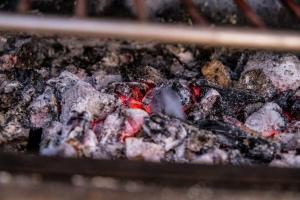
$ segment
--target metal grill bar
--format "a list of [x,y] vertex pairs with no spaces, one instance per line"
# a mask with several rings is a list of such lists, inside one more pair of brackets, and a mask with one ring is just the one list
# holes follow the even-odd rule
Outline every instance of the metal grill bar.
[[152,40],[162,42],[194,44],[202,45],[223,46],[246,48],[271,49],[284,50],[300,50],[300,35],[297,33],[260,30],[239,29],[235,28],[220,28],[198,27],[194,27],[174,25],[166,25],[150,24],[131,22],[110,21],[104,20],[80,19],[57,17],[41,17],[31,16],[13,15],[0,13],[0,31],[16,31],[36,33],[49,35],[50,34],[58,34],[95,37],[102,37],[139,40]]

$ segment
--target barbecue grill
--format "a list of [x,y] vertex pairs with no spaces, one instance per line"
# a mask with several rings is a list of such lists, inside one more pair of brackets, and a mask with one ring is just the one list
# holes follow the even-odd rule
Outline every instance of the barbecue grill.
[[[261,50],[291,51],[297,54],[300,49],[300,37],[299,33],[300,7],[299,2],[291,0],[274,0],[270,1],[242,0],[215,1],[200,1],[187,0],[177,1],[170,7],[170,11],[179,10],[180,5],[188,17],[179,23],[172,22],[158,22],[153,13],[160,8],[152,7],[151,1],[135,0],[129,1],[126,11],[122,10],[125,3],[115,2],[105,4],[103,10],[97,10],[95,5],[86,0],[66,1],[53,1],[21,0],[17,1],[5,1],[0,4],[0,30],[4,33],[22,33],[47,36],[75,36],[81,38],[107,38],[133,41],[156,42],[171,44],[177,44],[196,45],[208,47],[222,47]],[[28,154],[0,153],[0,191],[4,198],[28,198],[37,199],[42,196],[47,199],[95,198],[128,199],[142,198],[149,199],[154,197],[161,199],[191,198],[222,199],[236,198],[247,199],[270,199],[276,196],[288,199],[296,199],[299,193],[300,170],[296,168],[282,168],[266,166],[255,166],[207,165],[175,163],[159,163],[123,160],[107,160],[103,159],[48,157]],[[110,10],[115,15],[113,19],[107,19]],[[128,20],[120,20],[124,12]],[[204,126],[212,126],[209,124],[200,124]],[[167,1],[166,5],[173,4]]]

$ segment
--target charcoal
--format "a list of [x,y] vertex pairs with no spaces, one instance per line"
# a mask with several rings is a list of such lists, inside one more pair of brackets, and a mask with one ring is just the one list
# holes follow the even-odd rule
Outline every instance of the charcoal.
[[300,116],[300,99],[298,99],[294,101],[291,107],[291,115],[296,116],[299,120]]
[[206,79],[224,87],[228,87],[231,83],[230,69],[226,66],[221,63],[221,62],[217,60],[213,60],[206,64],[201,68],[201,71],[204,76]]
[[282,54],[266,53],[260,52],[251,56],[248,61],[245,67],[245,72],[256,69],[262,69],[266,76],[271,80],[273,85],[280,91],[285,91],[290,89],[293,90],[297,89],[300,85],[300,62],[298,58],[294,55],[288,54]]
[[[57,155],[71,157],[91,157],[93,152],[96,151],[98,141],[96,136],[94,132],[89,128],[89,123],[90,117],[88,113],[84,112],[80,113],[73,111],[70,116],[69,120],[65,123],[61,129],[59,124],[54,124],[55,128],[54,130],[49,130],[48,132],[44,132],[42,143],[46,144],[45,148],[41,148],[41,153],[45,155]],[[60,138],[58,142],[54,134],[58,134]],[[56,147],[54,148],[54,144]]]
[[4,71],[8,71],[12,70],[15,66],[17,61],[17,57],[13,54],[5,54],[0,57],[0,70]]
[[287,154],[283,154],[280,159],[273,160],[270,164],[271,166],[282,167],[300,167],[300,156],[298,155]]
[[208,152],[204,154],[199,156],[194,160],[193,159],[193,163],[204,164],[227,164],[228,162],[228,155],[225,151],[218,149],[213,149]]
[[204,119],[211,113],[215,103],[220,97],[220,96],[219,92],[214,89],[209,89],[205,95],[201,100],[200,102],[195,104],[194,107],[193,111],[189,114],[189,117],[196,121],[203,119]]
[[223,113],[221,114],[235,117],[233,116],[238,116],[242,114],[247,105],[259,102],[264,102],[264,98],[259,95],[255,93],[242,90],[238,89],[226,88],[226,89],[214,86],[208,85],[210,86],[200,84],[199,87],[209,88],[213,88],[219,92],[221,96],[219,106],[215,108],[219,108],[219,113]]
[[281,146],[281,150],[285,152],[295,150],[300,148],[300,134],[290,133],[285,133],[283,134],[278,134],[274,136],[274,140],[278,141],[279,142]]
[[55,155],[57,151],[56,149],[60,142],[60,138],[63,126],[61,123],[56,121],[53,121],[48,125],[49,126],[44,128],[42,133],[40,147],[40,153],[44,155]]
[[2,74],[0,74],[0,108],[3,109],[11,107],[16,100],[17,98],[17,93],[20,88],[21,88],[21,83],[17,81],[12,81],[8,79],[6,75]]
[[267,77],[261,69],[255,69],[257,70],[253,70],[245,72],[240,78],[236,86],[237,88],[242,89],[249,90],[253,92],[257,92],[258,94],[266,99],[269,99],[273,97],[276,93],[276,89],[269,78]]
[[[124,159],[163,162],[246,165],[279,163],[286,166],[298,166],[299,142],[300,127],[299,122],[299,97],[298,76],[292,73],[298,70],[298,58],[291,54],[243,50],[236,50],[221,48],[202,48],[195,46],[177,45],[96,39],[79,39],[71,37],[47,37],[1,34],[0,39],[0,151],[26,152],[37,153],[36,148],[40,147],[39,154],[72,157],[88,157],[98,159]],[[110,5],[105,5],[103,12],[110,9]],[[34,136],[37,139],[32,147]],[[41,141],[37,138],[42,133]],[[282,85],[284,77],[287,81]]]
[[48,87],[49,88],[46,88],[43,94],[34,99],[31,103],[28,108],[30,117],[31,126],[35,128],[39,128],[47,126],[51,121],[56,119],[57,117],[57,102],[54,94],[54,90],[52,88]]
[[105,120],[102,125],[98,135],[99,139],[99,145],[113,144],[116,143],[120,142],[121,132],[124,121],[124,117],[122,114],[121,110],[118,110],[113,113],[107,116]]
[[181,162],[187,162],[196,158],[196,154],[204,152],[216,145],[216,136],[209,131],[200,130],[193,126],[183,122],[181,120],[163,115],[159,115],[153,115],[149,118],[145,118],[145,122],[143,126],[142,134],[150,141],[154,142],[162,146],[166,152],[165,156],[163,160]]
[[136,135],[139,131],[144,123],[144,118],[149,116],[148,113],[141,109],[126,109],[124,113],[126,120],[125,118],[124,124],[122,129],[121,138],[120,136],[121,141],[125,141],[123,140],[127,137],[132,137]]
[[249,116],[246,120],[245,125],[249,128],[260,133],[261,133],[262,136],[267,137],[273,135],[278,131],[284,128],[286,124],[284,119],[282,116],[282,109],[275,103],[266,103],[265,105],[256,112],[255,112]]
[[10,120],[4,121],[4,122],[0,127],[0,145],[3,144],[5,144],[12,141],[17,140],[23,143],[27,144],[27,140],[29,135],[29,129],[24,127],[17,119],[12,119],[9,121]]
[[143,127],[143,132],[148,136],[156,143],[162,145],[166,151],[168,151],[173,148],[179,145],[183,142],[186,137],[188,133],[186,129],[181,121],[175,118],[170,118],[164,115],[152,115],[151,118],[147,118],[145,119],[145,123]]
[[73,86],[69,89],[62,95],[62,99],[61,106],[62,108],[60,118],[63,123],[66,121],[71,111],[83,112],[84,111],[89,112],[92,118],[99,118],[104,119],[107,115],[111,113],[115,110],[116,100],[113,96],[105,93],[101,93],[96,90],[89,84],[85,82],[79,81]]
[[260,102],[258,103],[250,104],[245,107],[244,112],[244,119],[246,119],[253,113],[260,109],[264,104]]
[[163,147],[157,144],[148,142],[143,142],[141,138],[127,138],[125,141],[125,145],[126,157],[131,160],[136,160],[155,161],[160,161],[162,158],[163,160],[164,154],[165,152]]
[[73,86],[78,82],[81,80],[76,76],[77,75],[70,73],[72,72],[64,71],[59,75],[59,77],[51,79],[47,81],[47,84],[52,87],[56,90],[56,95],[59,101],[62,97],[62,94],[72,87]]
[[194,62],[194,58],[193,54],[190,50],[186,48],[181,45],[168,45],[166,48],[179,59],[181,63],[188,64]]
[[150,81],[154,83],[158,84],[162,83],[165,78],[159,70],[149,65],[145,65],[147,66],[138,67],[134,67],[128,68],[127,67],[126,74],[129,78],[130,81]]
[[220,137],[217,137],[218,141],[221,145],[228,145],[232,148],[238,149],[248,157],[252,159],[258,160],[266,162],[270,162],[276,154],[279,147],[278,144],[258,136],[252,135],[248,133],[243,131],[237,127],[220,121],[206,120],[198,120],[198,126],[202,129],[210,130],[216,133]]
[[120,82],[122,81],[122,77],[120,75],[116,74],[106,74],[106,72],[104,71],[99,71],[95,73],[94,73],[92,77],[93,81],[92,85],[96,88],[94,89],[100,90],[104,88],[109,84],[113,82]]

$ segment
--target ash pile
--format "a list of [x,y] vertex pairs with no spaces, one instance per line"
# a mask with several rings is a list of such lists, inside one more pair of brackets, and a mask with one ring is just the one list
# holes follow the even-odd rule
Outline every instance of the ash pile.
[[254,165],[259,164],[278,166],[300,167],[300,62],[297,55],[288,53],[209,48],[203,48],[192,46],[173,45],[106,40],[92,40],[58,37],[45,37],[2,34],[0,38],[0,145],[1,151],[12,152],[28,152],[51,156],[76,157],[89,157],[97,159],[120,159],[141,160],[157,162],[174,162],[212,164]]

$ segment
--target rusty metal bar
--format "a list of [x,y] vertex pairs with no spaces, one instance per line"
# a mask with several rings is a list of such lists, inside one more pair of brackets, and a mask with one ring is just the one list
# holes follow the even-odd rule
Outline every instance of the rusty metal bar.
[[295,50],[300,51],[300,34],[297,32],[284,32],[250,29],[224,28],[194,27],[175,25],[165,25],[130,22],[84,19],[57,17],[41,17],[33,16],[13,15],[0,13],[0,31],[17,31],[44,34],[47,35],[55,34],[74,35],[84,37],[102,37],[126,39],[141,40],[148,40],[172,43],[180,43],[204,45],[237,47],[244,48],[251,48],[279,50]]
[[293,12],[298,19],[300,19],[300,6],[293,1],[294,0],[280,0],[285,4],[286,4],[289,9]]
[[208,24],[208,22],[206,20],[200,13],[197,9],[193,1],[194,0],[182,0],[182,2],[186,8],[187,12],[188,12],[192,19],[196,24],[203,25],[207,26]]
[[138,17],[140,21],[147,21],[148,17],[148,11],[146,6],[144,0],[133,0],[133,6],[135,10],[136,14]]
[[74,10],[75,16],[80,17],[85,17],[86,15],[86,0],[77,0],[75,3],[75,5]]
[[27,0],[19,0],[17,7],[17,11],[21,13],[26,13],[30,8],[30,2]]
[[266,27],[263,21],[253,10],[246,2],[245,0],[234,0],[234,1],[237,5],[243,12],[249,21],[255,26],[260,28],[264,28]]

